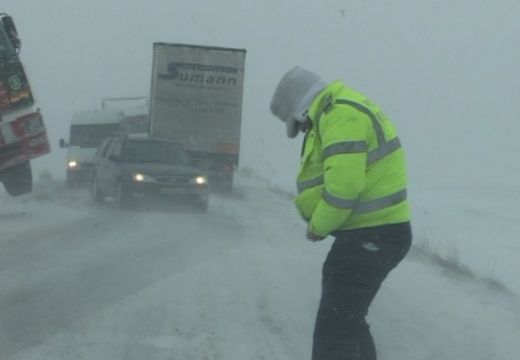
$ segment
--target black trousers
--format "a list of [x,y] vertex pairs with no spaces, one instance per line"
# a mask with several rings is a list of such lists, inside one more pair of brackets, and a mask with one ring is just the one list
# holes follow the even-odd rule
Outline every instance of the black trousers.
[[312,356],[312,360],[377,360],[375,346],[368,325],[365,319],[368,309],[383,281],[391,270],[405,257],[411,246],[412,235],[410,223],[395,224],[338,232],[333,234],[336,238],[323,266],[322,283],[322,293],[314,331]]

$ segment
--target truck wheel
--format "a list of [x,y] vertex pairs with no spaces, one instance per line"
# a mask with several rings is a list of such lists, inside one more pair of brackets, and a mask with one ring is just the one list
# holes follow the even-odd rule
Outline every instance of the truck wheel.
[[232,192],[233,184],[233,176],[232,174],[218,180],[217,184],[217,190],[224,193],[230,193]]
[[98,203],[102,203],[104,199],[104,195],[99,188],[97,177],[94,175],[91,182],[91,197],[93,202]]
[[207,201],[199,202],[195,203],[194,206],[196,211],[200,213],[207,213],[208,211],[209,202],[206,200]]
[[26,162],[16,165],[11,168],[6,172],[5,171],[2,180],[5,188],[9,195],[14,196],[18,196],[32,191],[32,174],[30,165],[28,160]]

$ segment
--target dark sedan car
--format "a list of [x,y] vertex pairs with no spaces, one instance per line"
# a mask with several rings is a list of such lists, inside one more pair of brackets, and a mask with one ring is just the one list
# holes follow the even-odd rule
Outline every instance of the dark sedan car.
[[107,139],[100,145],[94,159],[94,168],[91,186],[91,197],[96,202],[103,202],[106,196],[113,197],[118,207],[124,208],[150,200],[165,201],[194,205],[199,211],[207,211],[209,195],[207,179],[201,171],[191,165],[187,154],[180,144],[166,140],[144,137],[119,137]]

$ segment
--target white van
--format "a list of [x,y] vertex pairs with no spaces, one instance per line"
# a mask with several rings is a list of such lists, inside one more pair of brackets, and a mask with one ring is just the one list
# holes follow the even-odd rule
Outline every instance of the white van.
[[89,181],[92,173],[94,155],[98,147],[103,140],[121,132],[121,126],[124,115],[122,112],[114,109],[103,109],[101,110],[87,110],[74,113],[71,119],[68,143],[63,139],[60,140],[60,147],[68,149],[66,160],[66,178],[68,186]]

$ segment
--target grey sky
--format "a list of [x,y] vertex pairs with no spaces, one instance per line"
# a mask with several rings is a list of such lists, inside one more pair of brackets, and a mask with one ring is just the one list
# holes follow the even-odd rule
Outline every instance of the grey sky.
[[269,112],[268,104],[277,81],[286,70],[297,64],[319,72],[325,80],[341,79],[351,86],[366,93],[384,108],[397,125],[410,160],[410,176],[416,184],[472,183],[514,185],[520,181],[519,162],[510,160],[520,149],[516,139],[520,126],[517,119],[520,109],[518,98],[520,51],[516,43],[520,29],[520,3],[516,1],[447,0],[429,1],[396,0],[392,1],[209,1],[180,2],[161,0],[74,1],[3,0],[0,10],[14,16],[23,42],[22,55],[48,127],[53,147],[53,153],[34,162],[37,169],[50,168],[56,176],[64,177],[64,151],[57,146],[58,139],[66,135],[69,120],[73,111],[99,107],[103,97],[148,95],[150,81],[152,46],[153,41],[189,43],[243,48],[247,49],[245,99],[243,113],[242,166],[251,166],[284,185],[292,183],[302,138],[291,141],[285,137],[285,129]]

